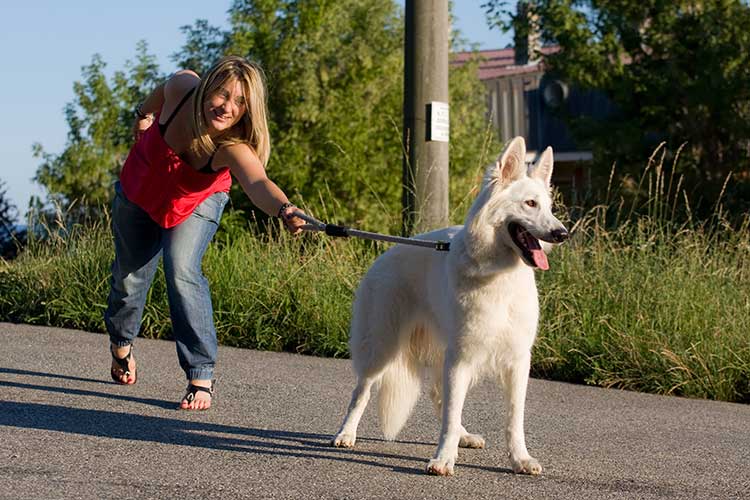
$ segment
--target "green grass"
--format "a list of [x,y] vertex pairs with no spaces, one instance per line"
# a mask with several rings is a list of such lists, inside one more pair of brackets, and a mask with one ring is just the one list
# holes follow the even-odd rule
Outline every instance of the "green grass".
[[[312,233],[297,238],[273,229],[267,234],[254,234],[249,231],[220,232],[205,255],[203,269],[210,282],[217,333],[220,343],[233,346],[341,357],[347,355],[347,335],[351,297],[361,276],[375,255],[371,245],[330,239]],[[103,318],[109,286],[109,268],[114,254],[107,223],[90,228],[76,228],[69,234],[54,238],[46,244],[34,243],[16,260],[9,262],[0,261],[0,320],[67,327],[99,332],[105,332]],[[143,318],[142,335],[151,338],[170,338],[171,330],[164,277],[160,266],[150,292]]]
[[551,257],[551,270],[538,276],[543,315],[534,356],[534,374],[548,378],[657,393],[733,401],[750,402],[750,272],[750,245],[747,223],[739,230],[711,231],[700,229],[663,232],[645,219],[639,224],[610,231],[590,227],[591,234],[577,234],[571,244],[562,246]]
[[[730,225],[719,204],[712,221],[693,221],[688,204],[680,202],[679,182],[664,178],[660,167],[648,172],[634,193],[619,193],[616,199],[568,221],[572,228],[572,240],[550,253],[551,270],[538,274],[542,316],[533,358],[532,374],[545,378],[656,393],[748,403],[750,399],[750,217]],[[347,334],[353,291],[369,264],[385,247],[358,240],[339,240],[312,233],[296,238],[274,231],[255,235],[228,213],[228,223],[215,239],[204,259],[204,271],[211,283],[217,334],[223,345],[340,357],[347,356]],[[47,243],[33,242],[17,260],[0,263],[0,320],[104,331],[102,316],[108,291],[109,268],[113,253],[107,221],[96,227],[59,233]],[[168,338],[171,332],[163,276],[159,273],[151,290],[143,321],[143,336]]]
[[750,214],[741,215],[730,222],[718,201],[710,221],[694,221],[686,195],[680,189],[682,181],[666,174],[662,164],[664,156],[656,163],[657,150],[651,158],[639,185],[619,190],[615,197],[608,191],[605,203],[580,216],[573,227],[573,238],[551,255],[551,270],[538,276],[543,315],[531,370],[535,375],[553,379],[655,393],[750,403]]

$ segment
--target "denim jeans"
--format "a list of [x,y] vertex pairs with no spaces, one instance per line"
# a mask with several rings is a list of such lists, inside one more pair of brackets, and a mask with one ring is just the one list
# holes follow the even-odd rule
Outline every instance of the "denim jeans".
[[213,321],[213,312],[208,282],[202,272],[202,258],[217,229],[224,208],[229,198],[225,192],[214,193],[197,207],[189,218],[172,228],[164,229],[154,222],[147,213],[126,198],[118,182],[115,186],[116,195],[112,207],[112,226],[115,248],[115,258],[112,266],[111,287],[104,319],[112,343],[119,346],[129,345],[137,337],[148,292],[161,256],[163,263],[172,325],[179,363],[189,380],[212,380],[217,352],[217,339]]

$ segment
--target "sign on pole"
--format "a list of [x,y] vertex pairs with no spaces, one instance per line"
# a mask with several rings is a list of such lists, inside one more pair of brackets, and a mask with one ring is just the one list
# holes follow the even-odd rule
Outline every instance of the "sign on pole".
[[434,101],[427,104],[427,108],[426,141],[449,142],[449,103]]

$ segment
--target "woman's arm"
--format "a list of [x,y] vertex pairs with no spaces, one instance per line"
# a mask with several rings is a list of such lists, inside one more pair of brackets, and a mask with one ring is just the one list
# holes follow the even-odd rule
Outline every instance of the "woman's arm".
[[160,84],[155,88],[143,102],[137,105],[134,110],[134,121],[132,129],[134,140],[137,142],[143,134],[152,124],[154,120],[154,113],[160,109],[164,101],[164,88],[165,84]]
[[288,206],[280,214],[281,208],[290,203],[287,196],[274,182],[267,177],[265,169],[257,156],[247,144],[236,144],[221,148],[215,159],[216,165],[228,164],[230,170],[254,205],[270,216],[281,216],[287,229],[294,234],[299,233],[305,221],[291,215],[295,211],[301,211],[297,207]]
[[162,110],[162,107],[166,104],[164,111],[166,113],[171,112],[187,93],[190,90],[196,87],[200,84],[200,78],[197,73],[191,70],[181,70],[176,72],[165,82],[160,103],[156,99],[153,104],[157,106],[154,112]]
[[137,141],[143,133],[153,122],[155,113],[160,112],[163,106],[167,103],[172,106],[177,105],[171,101],[180,100],[188,90],[199,84],[200,80],[197,74],[190,70],[182,70],[175,73],[165,82],[157,86],[146,98],[143,102],[136,106],[134,111],[135,117],[133,128],[135,140]]
[[166,82],[159,85],[149,94],[145,100],[136,107],[136,113],[137,117],[142,117],[145,115],[151,115],[151,119],[156,112],[160,111],[165,99],[164,96],[164,91],[166,84]]

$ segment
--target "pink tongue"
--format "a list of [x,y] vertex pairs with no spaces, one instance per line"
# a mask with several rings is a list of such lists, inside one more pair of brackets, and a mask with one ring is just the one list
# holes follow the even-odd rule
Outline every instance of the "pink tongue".
[[549,270],[549,265],[548,260],[546,255],[542,249],[531,249],[532,258],[537,267],[542,270]]
[[521,234],[521,238],[530,253],[535,264],[540,270],[549,270],[549,265],[547,257],[540,245],[538,240],[532,236],[525,229]]

